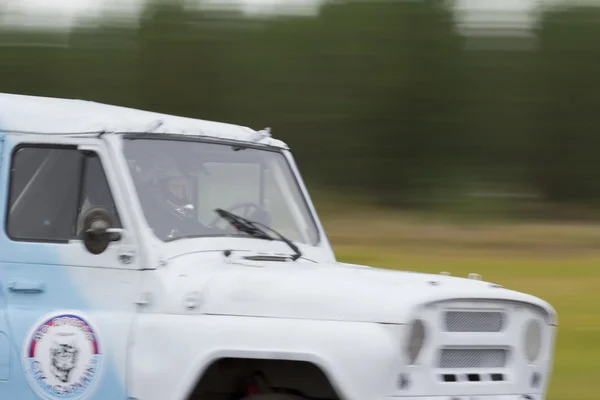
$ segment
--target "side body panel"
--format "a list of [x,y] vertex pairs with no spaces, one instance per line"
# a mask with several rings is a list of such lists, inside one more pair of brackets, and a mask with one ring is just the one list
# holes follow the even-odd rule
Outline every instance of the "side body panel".
[[[141,313],[135,329],[136,339],[132,347],[132,357],[131,396],[138,399],[151,400],[184,400],[189,396],[200,377],[213,362],[223,358],[272,359],[310,362],[317,366],[325,374],[340,397],[346,400],[380,399],[393,392],[398,372],[401,368],[401,339],[406,330],[401,326],[349,322],[205,315],[201,316],[177,315],[162,315],[151,313]],[[156,351],[156,344],[161,342],[160,351]]]
[[[124,199],[118,188],[116,175],[103,142],[97,139],[46,138],[8,135],[4,141],[4,151],[0,171],[0,303],[0,331],[6,329],[10,344],[10,379],[2,381],[2,361],[6,356],[3,352],[0,333],[0,398],[29,400],[40,399],[127,399],[127,358],[130,333],[136,310],[138,267],[137,240],[134,235]],[[105,252],[94,256],[86,250],[81,241],[76,240],[60,243],[12,240],[7,233],[6,222],[12,151],[19,143],[45,142],[84,147],[98,155],[104,168],[124,228],[126,232],[122,240],[111,244]],[[2,309],[6,312],[8,330],[3,324]],[[124,253],[134,256],[123,262]]]

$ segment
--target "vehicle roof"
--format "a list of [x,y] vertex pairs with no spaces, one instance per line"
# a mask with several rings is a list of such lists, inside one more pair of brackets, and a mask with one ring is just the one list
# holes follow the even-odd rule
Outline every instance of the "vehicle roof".
[[[66,135],[104,132],[108,133],[147,132],[203,136],[242,141],[253,141],[262,133],[250,128],[238,125],[184,117],[76,99],[69,99],[0,93],[0,134],[13,133],[62,134]],[[266,136],[260,143],[286,148],[286,143]]]

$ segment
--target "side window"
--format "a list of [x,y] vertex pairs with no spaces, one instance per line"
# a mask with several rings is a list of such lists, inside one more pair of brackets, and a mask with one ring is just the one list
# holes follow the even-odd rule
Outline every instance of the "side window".
[[22,147],[13,154],[11,170],[7,223],[7,232],[10,237],[16,240],[63,241],[72,239],[75,214],[79,195],[78,190],[79,177],[77,172],[81,167],[80,155],[76,148]]
[[78,237],[81,232],[83,221],[83,215],[89,208],[99,206],[106,208],[111,213],[113,222],[113,227],[122,228],[121,223],[105,172],[102,164],[97,154],[92,152],[86,152],[84,156],[82,185],[77,212],[77,226],[75,234]]
[[[73,146],[50,147],[28,145],[17,149],[12,157],[8,207],[6,221],[6,230],[11,239],[25,241],[64,242],[77,238],[78,231],[77,227],[79,215],[88,205],[102,205],[115,212],[114,204],[102,166],[97,156],[86,155]],[[119,218],[114,218],[115,224],[120,225]]]

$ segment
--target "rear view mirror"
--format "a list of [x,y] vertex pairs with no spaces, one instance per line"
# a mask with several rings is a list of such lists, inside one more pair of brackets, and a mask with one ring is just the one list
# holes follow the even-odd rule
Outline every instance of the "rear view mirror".
[[82,238],[84,245],[89,252],[96,255],[103,253],[107,248],[111,242],[120,240],[122,236],[122,230],[112,228],[113,224],[112,219],[108,210],[102,207],[92,207],[83,215],[83,223]]

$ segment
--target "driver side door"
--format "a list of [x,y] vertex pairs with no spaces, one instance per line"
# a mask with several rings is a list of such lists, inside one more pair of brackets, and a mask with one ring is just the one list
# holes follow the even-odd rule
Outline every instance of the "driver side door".
[[[126,372],[129,333],[135,317],[138,285],[138,244],[124,197],[121,192],[103,141],[97,139],[53,138],[51,144],[25,134],[7,144],[2,162],[0,181],[8,182],[0,188],[0,221],[3,228],[0,232],[0,302],[4,298],[7,319],[9,323],[8,335],[12,344],[10,355],[10,379],[0,386],[1,399],[127,399]],[[125,228],[126,233],[119,242],[113,242],[102,254],[94,255],[87,251],[77,236],[81,228],[81,217],[88,208],[95,205],[107,208],[113,217],[113,226]]]

